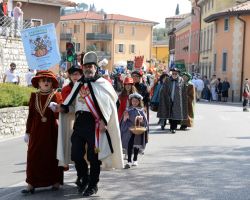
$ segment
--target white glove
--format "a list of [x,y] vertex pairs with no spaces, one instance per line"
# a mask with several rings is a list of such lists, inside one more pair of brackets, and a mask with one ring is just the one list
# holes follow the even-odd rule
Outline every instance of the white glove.
[[57,103],[55,102],[50,102],[49,106],[48,106],[54,113],[56,110]]
[[29,134],[27,133],[25,133],[24,138],[24,142],[27,143],[29,142]]

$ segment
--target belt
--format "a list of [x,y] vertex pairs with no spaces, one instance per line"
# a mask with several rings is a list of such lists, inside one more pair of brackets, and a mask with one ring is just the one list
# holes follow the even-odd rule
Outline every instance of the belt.
[[88,114],[91,112],[87,111],[78,111],[74,114],[77,115],[81,115],[85,113],[85,114],[89,113]]

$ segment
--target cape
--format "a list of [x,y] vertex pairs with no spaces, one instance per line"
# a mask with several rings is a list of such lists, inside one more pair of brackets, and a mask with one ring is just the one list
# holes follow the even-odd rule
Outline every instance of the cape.
[[[106,79],[102,78],[98,78],[97,80],[90,82],[86,82],[88,83],[93,100],[96,99],[97,103],[96,107],[100,107],[100,113],[106,122],[108,134],[102,133],[100,135],[99,147],[100,151],[98,155],[99,160],[102,161],[103,167],[109,168],[113,168],[122,169],[124,166],[122,153],[122,149],[120,131],[117,112],[116,104],[118,97],[115,91],[110,83]],[[68,113],[60,113],[59,120],[58,142],[57,149],[57,157],[60,166],[66,166],[69,159],[65,157],[66,155],[65,153],[66,151],[64,143],[63,138],[66,134],[65,120],[65,116]],[[71,106],[79,90],[83,84],[81,79],[75,83],[70,93],[61,106]],[[75,112],[71,107],[70,112]]]

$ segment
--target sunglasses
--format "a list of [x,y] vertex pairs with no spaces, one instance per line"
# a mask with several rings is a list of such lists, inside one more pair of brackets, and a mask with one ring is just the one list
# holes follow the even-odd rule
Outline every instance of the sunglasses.
[[178,75],[178,73],[172,73],[172,75]]
[[133,79],[135,77],[139,78],[141,76],[136,75],[132,75]]

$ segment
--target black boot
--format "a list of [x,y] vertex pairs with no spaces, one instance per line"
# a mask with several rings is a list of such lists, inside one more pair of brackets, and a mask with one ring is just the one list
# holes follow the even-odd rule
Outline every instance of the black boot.
[[83,196],[88,197],[86,196],[90,196],[97,193],[98,189],[97,185],[96,184],[94,185],[89,185],[85,192],[84,191]]
[[77,183],[78,189],[78,193],[82,194],[83,193],[84,193],[88,186],[89,181],[87,180],[89,179],[84,178],[86,179],[82,178],[79,180],[78,181],[78,185]]
[[34,194],[35,192],[35,188],[26,188],[28,189],[24,189],[20,192],[23,194]]

